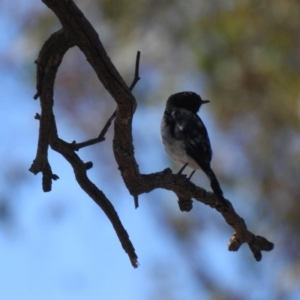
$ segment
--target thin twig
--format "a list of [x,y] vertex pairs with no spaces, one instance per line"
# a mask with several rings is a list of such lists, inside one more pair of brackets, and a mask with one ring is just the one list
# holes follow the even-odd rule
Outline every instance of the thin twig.
[[135,68],[135,72],[134,79],[130,87],[130,91],[132,91],[136,84],[140,79],[139,74],[139,69],[140,57],[140,53],[141,55],[140,51],[137,51],[136,62]]
[[105,140],[105,137],[101,138],[100,137],[92,139],[82,142],[78,143],[75,142],[77,141],[73,141],[70,145],[75,151],[77,151],[82,148],[96,144],[101,142]]

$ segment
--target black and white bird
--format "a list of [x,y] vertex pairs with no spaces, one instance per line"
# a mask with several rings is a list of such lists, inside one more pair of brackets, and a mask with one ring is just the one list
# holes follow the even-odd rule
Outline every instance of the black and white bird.
[[177,163],[183,165],[179,172],[180,175],[186,166],[194,169],[189,178],[189,180],[196,170],[201,169],[209,178],[211,187],[218,200],[227,206],[227,204],[218,181],[210,165],[212,157],[212,150],[208,134],[205,125],[197,114],[202,104],[208,103],[208,100],[204,100],[197,94],[193,92],[182,92],[171,95],[168,99],[161,123],[161,136],[164,147],[169,156]]

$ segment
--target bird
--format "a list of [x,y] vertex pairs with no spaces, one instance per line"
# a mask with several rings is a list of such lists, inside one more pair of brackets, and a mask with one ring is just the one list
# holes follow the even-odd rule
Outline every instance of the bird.
[[166,107],[161,122],[160,130],[162,142],[167,153],[176,163],[183,165],[177,174],[181,174],[187,166],[193,170],[188,179],[190,180],[196,170],[202,169],[209,179],[211,187],[217,199],[227,207],[227,200],[224,198],[222,190],[216,176],[211,167],[212,154],[213,154],[207,130],[203,122],[197,113],[202,105],[211,102],[208,100],[202,100],[201,96],[191,91],[186,91],[174,94],[169,97],[166,103]]

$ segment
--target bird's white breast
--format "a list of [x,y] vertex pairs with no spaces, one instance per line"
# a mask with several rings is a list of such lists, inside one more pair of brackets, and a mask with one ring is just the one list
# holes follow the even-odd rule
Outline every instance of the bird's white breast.
[[186,154],[186,150],[184,146],[184,141],[182,140],[177,140],[172,137],[170,131],[167,129],[166,124],[164,118],[162,118],[160,130],[161,130],[161,137],[165,150],[172,159],[177,163],[181,165],[188,163],[188,167],[189,167],[195,170],[196,169],[200,169],[200,167],[191,157]]

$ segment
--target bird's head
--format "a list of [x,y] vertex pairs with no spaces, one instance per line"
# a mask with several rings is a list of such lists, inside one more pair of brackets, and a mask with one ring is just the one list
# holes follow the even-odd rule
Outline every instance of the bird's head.
[[204,104],[210,102],[209,100],[202,100],[202,98],[197,94],[196,93],[187,91],[188,92],[182,92],[174,94],[169,97],[167,101],[167,108],[182,108],[190,111],[194,113],[197,113],[203,103]]

